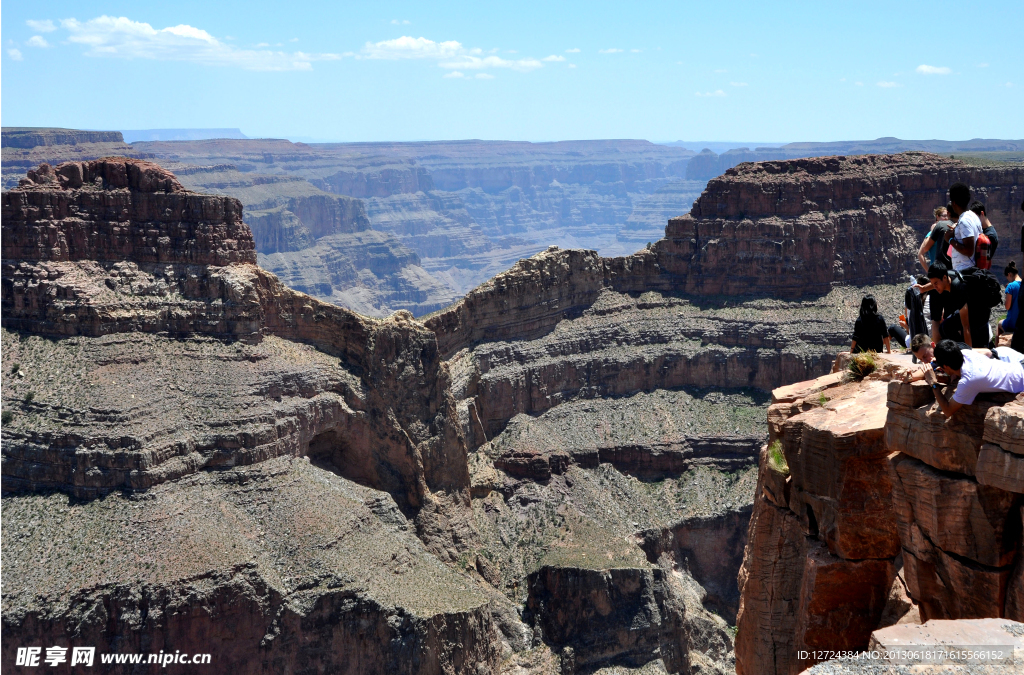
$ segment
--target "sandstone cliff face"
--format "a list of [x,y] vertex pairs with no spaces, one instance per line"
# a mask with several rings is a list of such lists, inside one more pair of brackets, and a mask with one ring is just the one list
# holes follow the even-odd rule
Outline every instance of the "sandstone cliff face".
[[996,266],[1018,250],[1019,236],[1008,206],[1023,197],[1024,174],[1020,168],[981,169],[953,160],[920,153],[850,157],[829,157],[742,164],[710,182],[690,214],[670,220],[664,240],[656,246],[662,268],[683,278],[681,286],[687,293],[738,295],[756,290],[789,297],[826,292],[833,284],[863,284],[896,282],[913,266],[913,254],[932,219],[931,209],[946,202],[948,186],[960,180],[969,184],[977,196],[991,203],[1001,240]]
[[903,383],[908,356],[884,357],[877,372],[862,382],[846,382],[842,372],[846,361],[841,354],[835,374],[775,390],[768,417],[771,440],[785,456],[786,468],[769,459],[769,449],[762,450],[758,488],[740,580],[741,593],[736,650],[737,673],[798,673],[816,661],[798,659],[800,650],[864,650],[873,630],[899,620],[1020,618],[1019,591],[1021,584],[1021,507],[1024,485],[1015,472],[1020,457],[1015,434],[1020,408],[1009,395],[983,395],[948,421],[943,418],[926,383]]

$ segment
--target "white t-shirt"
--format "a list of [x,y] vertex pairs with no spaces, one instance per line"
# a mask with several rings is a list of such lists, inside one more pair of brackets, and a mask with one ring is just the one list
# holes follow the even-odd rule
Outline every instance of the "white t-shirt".
[[964,362],[961,368],[961,378],[951,399],[964,405],[972,404],[979,393],[1000,392],[1019,393],[1024,392],[1024,366],[1009,363],[964,351]]
[[1001,361],[1012,364],[1018,364],[1024,361],[1024,354],[1021,353],[1009,347],[999,347],[994,350],[997,358]]
[[[961,215],[955,227],[954,234],[957,241],[962,243],[965,239],[973,237],[976,249],[977,238],[982,232],[982,228],[980,218],[972,211],[967,211]],[[950,253],[953,268],[958,271],[962,271],[975,266],[973,251],[971,256],[964,255],[950,245],[951,255]]]

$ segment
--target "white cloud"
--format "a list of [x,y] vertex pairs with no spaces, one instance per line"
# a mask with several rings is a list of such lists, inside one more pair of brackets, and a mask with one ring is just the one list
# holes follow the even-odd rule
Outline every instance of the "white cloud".
[[624,51],[623,49],[615,48],[611,48],[607,49],[600,49],[598,53],[605,54],[620,53]]
[[978,69],[979,68],[985,68],[989,67],[989,64],[987,63],[981,63],[977,64]]
[[26,42],[29,46],[41,48],[45,48],[49,47],[49,43],[42,37],[38,35],[34,35]]
[[724,97],[727,95],[723,90],[719,89],[712,92],[707,92],[703,93],[699,92],[695,92],[695,95],[699,97]]
[[445,78],[463,78],[465,77],[464,73],[457,71],[452,71],[442,76]]
[[483,79],[487,80],[491,79],[495,79],[495,76],[488,73],[479,73],[475,75],[476,80],[477,79]]
[[223,43],[204,30],[183,24],[155,30],[149,23],[136,22],[124,17],[101,16],[84,22],[73,19],[61,20],[61,27],[69,32],[69,42],[86,46],[86,56],[195,62],[204,65],[239,67],[247,70],[273,71],[311,70],[313,61],[337,60],[342,57],[336,54],[311,54],[300,52],[287,53],[279,51],[242,49]]
[[949,67],[935,66],[922,64],[915,69],[917,73],[928,75],[947,75],[952,72]]
[[[394,60],[405,59],[425,59],[436,60],[439,66],[451,71],[480,70],[501,68],[524,72],[535,70],[543,67],[542,61],[535,58],[508,59],[492,54],[486,55],[481,48],[466,49],[460,42],[454,41],[436,42],[423,37],[415,38],[408,36],[398,38],[374,43],[366,43],[358,58]],[[543,60],[547,61],[564,60],[564,57],[551,55]],[[505,53],[516,53],[510,50]]]
[[580,53],[581,50],[578,48],[570,48],[572,49],[567,49],[566,48],[565,53]]
[[26,24],[35,31],[40,32],[50,32],[55,31],[57,27],[52,20],[47,19],[45,20],[27,20]]
[[854,85],[859,86],[863,86],[863,82],[859,81],[858,81],[854,83],[856,84]]
[[896,88],[903,86],[898,83],[890,81],[878,81],[877,86],[884,88]]
[[439,63],[442,68],[457,69],[479,70],[491,68],[503,68],[526,72],[543,67],[543,63],[537,59],[527,58],[515,60],[510,60],[495,56],[478,57],[467,53]]
[[257,48],[265,48],[270,46],[269,43],[263,42],[259,43],[258,43],[254,46]]
[[719,69],[716,69],[712,72],[717,73],[724,73],[728,72],[728,70],[723,68]]
[[396,25],[409,25],[411,22],[408,20],[403,20],[393,19],[392,21],[391,19],[391,24]]
[[16,61],[23,61],[23,56],[21,51],[15,48],[8,49],[8,53],[11,58]]
[[561,62],[566,60],[565,56],[555,55],[549,55],[551,56],[544,57],[541,61],[548,62]]
[[568,63],[568,68],[569,68],[573,69],[577,67],[576,64],[574,64],[570,63],[569,65]]
[[391,40],[387,40],[375,43],[366,43],[362,51],[364,58],[393,60],[404,59],[419,59],[423,58],[434,59],[449,58],[458,54],[464,50],[460,42],[455,41],[435,42],[424,37],[415,38],[408,36],[404,36]]
[[734,87],[744,87],[748,86],[748,83],[744,82],[730,82],[730,85]]
[[1005,87],[1012,87],[1014,86],[1013,83],[1008,81],[1008,82],[1005,83]]
[[643,50],[639,49],[630,49],[631,53],[639,53]]
[[299,38],[295,37],[290,39],[289,42],[298,42],[299,40]]

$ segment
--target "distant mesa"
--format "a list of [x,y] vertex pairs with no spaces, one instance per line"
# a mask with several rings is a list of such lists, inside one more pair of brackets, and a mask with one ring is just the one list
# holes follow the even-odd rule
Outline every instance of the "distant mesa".
[[219,139],[249,139],[239,128],[211,128],[205,129],[183,128],[180,129],[158,129],[124,130],[120,132],[124,138],[124,142],[131,143],[153,141],[189,141]]
[[[702,148],[699,154],[690,161],[685,174],[688,180],[709,180],[744,162],[754,162],[840,155],[893,154],[910,151],[928,152],[943,155],[968,153],[974,155],[981,154],[992,159],[1021,159],[1024,154],[1024,140],[976,139],[963,141],[923,140],[904,140],[892,136],[866,141],[811,142],[797,142],[780,145],[767,144],[754,147],[738,147],[734,144],[698,142],[690,143],[680,141],[670,144],[693,149]],[[1013,155],[1005,158],[1004,153]]]
[[36,127],[4,127],[2,134],[2,148],[22,148],[27,149],[42,146],[73,145],[84,143],[123,143],[122,133],[115,131],[88,131],[71,129]]

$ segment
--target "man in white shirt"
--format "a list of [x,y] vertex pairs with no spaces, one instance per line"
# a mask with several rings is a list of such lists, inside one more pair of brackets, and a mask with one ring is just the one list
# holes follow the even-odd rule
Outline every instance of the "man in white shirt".
[[952,265],[954,270],[962,271],[975,266],[974,258],[977,239],[982,232],[982,225],[978,215],[968,208],[971,201],[971,195],[969,187],[962,183],[954,183],[949,190],[950,202],[947,207],[950,218],[956,220],[954,235],[950,240]]
[[971,350],[963,351],[951,340],[943,340],[934,349],[936,363],[945,374],[959,379],[955,392],[948,402],[944,396],[933,372],[926,371],[925,378],[931,386],[937,402],[944,415],[949,418],[963,406],[972,404],[978,394],[990,392],[1024,393],[1024,366],[1020,363],[1010,363],[994,358],[988,358]]

